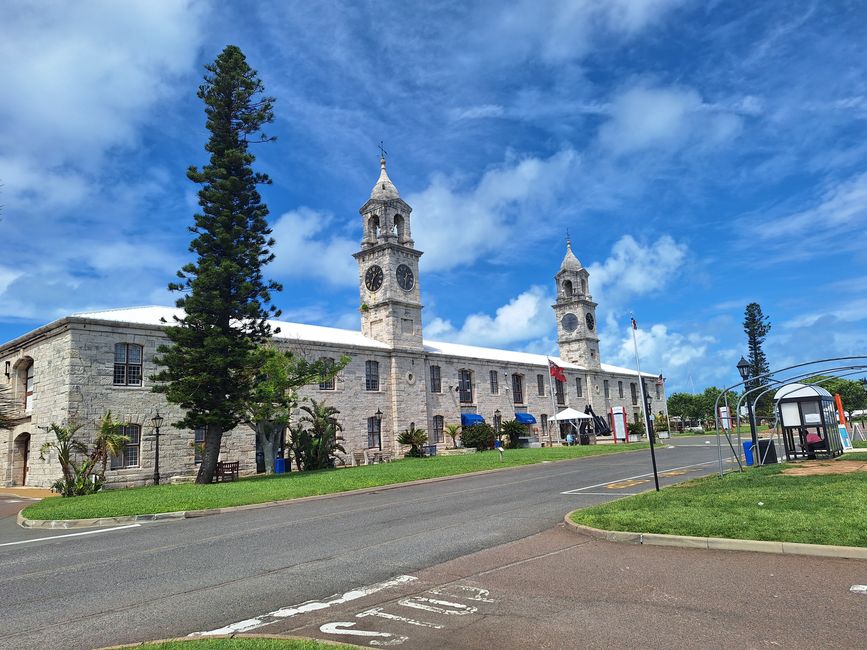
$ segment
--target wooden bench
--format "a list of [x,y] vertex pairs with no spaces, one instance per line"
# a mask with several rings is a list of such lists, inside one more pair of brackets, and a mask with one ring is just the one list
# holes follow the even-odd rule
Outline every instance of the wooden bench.
[[239,475],[239,461],[229,462],[219,461],[216,466],[214,474],[214,482],[227,481],[233,481],[237,479]]

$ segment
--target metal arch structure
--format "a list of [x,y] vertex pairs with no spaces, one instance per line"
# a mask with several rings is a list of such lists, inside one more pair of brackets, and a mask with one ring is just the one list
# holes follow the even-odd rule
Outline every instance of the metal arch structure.
[[[721,437],[720,433],[719,404],[720,398],[726,395],[730,391],[741,386],[745,386],[748,381],[770,378],[775,374],[798,368],[839,361],[852,361],[856,360],[867,361],[867,356],[861,355],[848,356],[819,359],[800,363],[767,372],[724,388],[715,401],[714,407],[715,425],[717,433],[717,438],[719,471],[720,477],[724,476]],[[726,432],[726,438],[733,453],[738,461],[739,467],[742,468],[739,455],[735,450],[730,435]]]
[[[867,364],[866,365],[850,366],[835,368],[826,368],[822,372],[835,372],[843,370],[847,370],[851,371],[829,377],[808,385],[820,385],[827,382],[853,375],[861,374],[867,368]],[[784,384],[794,380],[807,378],[814,373],[810,373],[789,378],[785,382],[777,380],[779,384]],[[775,388],[768,388],[758,395],[753,402],[753,409],[760,398]],[[790,393],[795,392],[801,388],[794,388],[781,397],[785,397]],[[738,413],[738,432],[740,435],[740,418]],[[759,464],[764,464],[765,456],[763,456]],[[767,448],[765,454],[767,454]]]

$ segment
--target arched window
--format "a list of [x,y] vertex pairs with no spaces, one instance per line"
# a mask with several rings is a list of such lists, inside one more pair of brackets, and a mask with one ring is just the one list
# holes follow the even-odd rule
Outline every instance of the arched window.
[[444,418],[440,415],[433,416],[432,438],[431,442],[435,444],[444,442]]
[[581,293],[586,295],[587,291],[587,283],[586,279],[581,278]]
[[114,365],[113,384],[117,386],[142,386],[142,346],[136,344],[122,343],[115,344],[115,356]]
[[394,228],[393,233],[398,236],[398,241],[403,241],[405,238],[405,221],[402,215],[397,214],[394,218]]
[[566,297],[571,297],[573,294],[573,283],[569,280],[564,281],[562,286],[563,288],[563,292]]
[[370,218],[368,223],[369,235],[375,238],[379,238],[381,231],[379,216],[375,215]]
[[23,369],[24,383],[24,407],[25,413],[30,413],[32,410],[33,402],[34,376],[34,364],[32,359],[27,366]]
[[523,375],[516,373],[512,375],[512,382],[513,402],[516,404],[524,404],[523,391]]

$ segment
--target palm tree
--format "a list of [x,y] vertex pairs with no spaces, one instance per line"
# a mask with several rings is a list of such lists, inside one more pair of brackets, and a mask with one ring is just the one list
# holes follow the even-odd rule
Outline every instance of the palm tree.
[[70,424],[62,426],[52,422],[45,430],[55,435],[55,440],[50,440],[41,445],[39,459],[45,461],[45,453],[49,453],[52,449],[56,450],[63,475],[63,479],[55,483],[53,487],[59,491],[64,496],[71,496],[75,495],[76,480],[82,469],[86,470],[89,463],[85,462],[81,469],[75,465],[74,454],[88,455],[88,449],[86,444],[75,439],[76,433],[82,428],[83,424]]
[[339,435],[343,428],[335,416],[339,414],[339,410],[322,402],[311,399],[309,405],[305,405],[300,408],[305,414],[300,420],[302,424],[308,424],[307,431],[310,436],[309,460],[307,469],[322,469],[334,466],[336,452],[345,453],[345,448],[340,444],[344,439]]
[[446,424],[444,428],[445,433],[451,438],[453,444],[453,448],[457,448],[456,439],[460,433],[462,428],[460,424]]
[[98,476],[104,480],[105,473],[109,457],[118,455],[126,444],[130,441],[129,437],[120,433],[122,424],[115,422],[112,418],[111,411],[107,411],[100,422],[100,426],[94,441],[94,446],[91,452],[91,458],[94,462],[94,466],[101,463],[101,470]]
[[424,453],[421,447],[427,442],[428,438],[425,430],[418,428],[412,423],[409,428],[405,430],[398,435],[398,443],[402,445],[410,445],[410,451],[405,455],[408,457],[423,457]]

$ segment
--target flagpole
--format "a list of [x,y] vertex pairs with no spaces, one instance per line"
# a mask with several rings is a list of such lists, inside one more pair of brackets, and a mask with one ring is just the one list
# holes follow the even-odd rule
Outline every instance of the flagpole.
[[642,402],[642,409],[645,417],[646,431],[649,439],[653,470],[656,491],[659,491],[659,486],[657,466],[655,456],[653,434],[647,411],[647,404],[644,383],[641,373],[636,334],[637,324],[633,317],[631,322],[635,356],[638,375],[638,380]]
[[[551,359],[546,357],[548,361],[548,368],[549,390],[551,394],[552,410],[552,417],[556,418],[557,408],[556,409],[553,384],[553,378],[551,364],[552,364]],[[552,445],[551,438],[551,423],[549,419],[547,433],[549,445],[550,447]],[[559,437],[559,429],[558,431],[558,439]],[[556,419],[553,421],[557,422]]]

